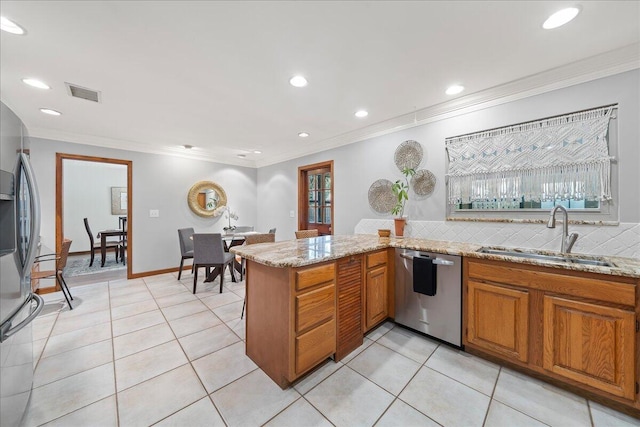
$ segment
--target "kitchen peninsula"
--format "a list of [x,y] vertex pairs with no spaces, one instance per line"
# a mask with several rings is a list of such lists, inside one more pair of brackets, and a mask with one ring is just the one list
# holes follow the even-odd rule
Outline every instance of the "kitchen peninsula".
[[[337,361],[359,346],[365,333],[394,314],[394,250],[398,248],[463,256],[463,335],[466,350],[568,386],[593,398],[603,397],[610,404],[632,408],[637,414],[640,407],[635,389],[639,371],[638,344],[635,319],[640,316],[638,286],[640,275],[640,261],[628,258],[598,257],[610,263],[606,266],[478,252],[482,245],[411,238],[383,238],[373,235],[342,235],[233,247],[231,251],[247,259],[246,305],[246,354],[283,389],[331,356]],[[568,321],[581,330],[575,329],[554,326]],[[588,259],[576,254],[573,259]]]

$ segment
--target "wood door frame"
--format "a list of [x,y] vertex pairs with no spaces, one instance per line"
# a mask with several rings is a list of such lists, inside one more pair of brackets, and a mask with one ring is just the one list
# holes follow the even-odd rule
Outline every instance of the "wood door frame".
[[334,163],[333,159],[328,161],[322,162],[298,167],[298,230],[305,229],[307,222],[304,213],[307,212],[308,204],[306,191],[307,181],[307,173],[312,170],[324,168],[328,168],[331,175],[331,225],[330,230],[332,235],[334,234],[335,224],[334,207],[335,203],[334,194],[335,182],[334,173]]
[[[132,161],[126,160],[62,153],[56,153],[56,224],[55,228],[56,232],[56,253],[59,253],[62,247],[62,242],[64,234],[63,223],[63,202],[64,198],[63,183],[63,160],[74,160],[101,163],[119,164],[127,166],[127,265],[127,279],[132,279],[132,265],[131,258],[133,241],[132,228],[132,202],[133,198],[132,193]],[[57,283],[55,288],[58,289]]]

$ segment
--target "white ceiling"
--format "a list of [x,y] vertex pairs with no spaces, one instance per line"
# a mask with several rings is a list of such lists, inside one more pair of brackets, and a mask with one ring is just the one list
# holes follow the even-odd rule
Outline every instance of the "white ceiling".
[[[555,30],[543,30],[540,25],[552,13],[575,2],[559,1],[305,2],[69,1],[2,1],[0,13],[28,30],[24,37],[0,32],[1,99],[21,117],[32,136],[141,151],[191,156],[226,163],[258,167],[353,142],[478,102],[534,91],[640,67],[640,1],[583,1],[577,19]],[[98,104],[68,96],[65,81],[102,92],[102,102]],[[53,88],[45,92],[22,84],[23,77],[39,77]],[[310,86],[300,89],[288,85],[289,77],[299,73],[306,76]],[[453,97],[444,94],[447,85],[462,82],[467,91]],[[63,112],[61,117],[46,116],[38,111],[42,106]],[[371,113],[364,119],[354,118],[354,111],[363,108]],[[301,130],[312,134],[304,140],[296,136]],[[189,152],[179,147],[185,143],[197,147]]]

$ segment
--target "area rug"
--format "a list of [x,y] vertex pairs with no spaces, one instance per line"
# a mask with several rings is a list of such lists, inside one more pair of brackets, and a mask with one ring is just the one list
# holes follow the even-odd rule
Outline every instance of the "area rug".
[[90,256],[84,257],[77,257],[69,258],[64,273],[64,277],[73,277],[83,275],[106,272],[107,271],[126,270],[126,266],[121,263],[116,263],[113,254],[108,254],[104,267],[100,267],[100,255],[96,254],[93,265],[89,267],[90,260]]

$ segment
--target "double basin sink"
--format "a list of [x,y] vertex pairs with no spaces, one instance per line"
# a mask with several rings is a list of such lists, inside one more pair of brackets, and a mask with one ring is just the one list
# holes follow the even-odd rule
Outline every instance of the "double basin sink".
[[511,248],[487,247],[482,247],[476,252],[495,255],[507,256],[562,263],[569,264],[573,264],[608,267],[614,267],[614,265],[600,257],[584,256],[576,256],[557,254],[546,254],[546,253],[533,250],[523,250]]

